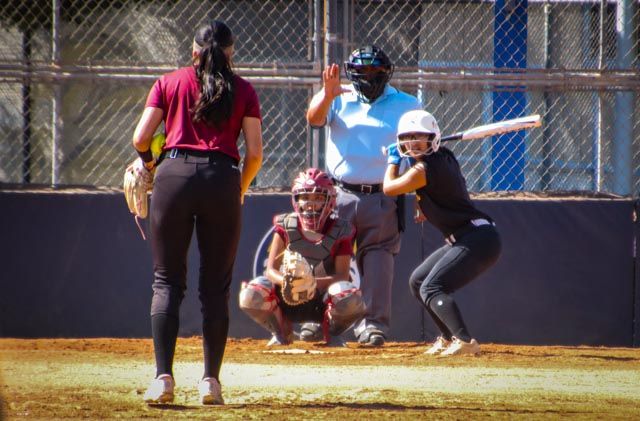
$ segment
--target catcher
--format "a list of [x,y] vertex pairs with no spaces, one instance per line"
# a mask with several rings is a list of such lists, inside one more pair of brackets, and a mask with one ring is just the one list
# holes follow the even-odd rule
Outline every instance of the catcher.
[[265,275],[243,284],[239,297],[240,308],[259,324],[269,330],[273,335],[267,346],[291,344],[293,337],[292,322],[321,322],[325,343],[330,346],[345,346],[340,334],[363,316],[366,310],[360,291],[349,280],[349,270],[353,247],[354,228],[349,222],[336,218],[333,213],[336,203],[336,191],[329,176],[318,169],[310,168],[298,175],[293,184],[292,193],[292,202],[295,212],[274,216],[274,231]]

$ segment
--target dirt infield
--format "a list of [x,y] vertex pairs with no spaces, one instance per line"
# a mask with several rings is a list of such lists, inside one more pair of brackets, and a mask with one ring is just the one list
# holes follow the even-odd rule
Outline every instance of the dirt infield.
[[577,419],[640,419],[640,349],[618,348],[512,346],[483,344],[483,353],[478,357],[436,358],[423,355],[425,344],[391,343],[381,349],[362,348],[351,342],[347,348],[328,348],[318,344],[295,343],[288,347],[266,350],[266,341],[247,340],[229,340],[221,377],[226,405],[221,407],[203,407],[198,404],[195,386],[201,374],[201,343],[199,338],[179,338],[175,370],[177,386],[174,405],[153,408],[142,403],[142,395],[154,372],[152,344],[150,339],[44,339],[30,340],[0,339],[0,392],[4,399],[4,416],[8,419],[334,419],[465,419],[488,418],[555,419],[567,417]]

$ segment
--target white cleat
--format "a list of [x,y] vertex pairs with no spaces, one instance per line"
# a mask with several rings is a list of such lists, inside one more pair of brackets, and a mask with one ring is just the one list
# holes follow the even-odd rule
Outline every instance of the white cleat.
[[441,336],[439,336],[429,349],[424,352],[424,354],[429,355],[437,355],[444,351],[451,345],[451,341],[448,340]]
[[471,341],[467,343],[459,339],[454,336],[451,343],[448,348],[443,351],[439,356],[465,355],[478,355],[480,352],[480,347],[478,343],[475,339],[471,339]]
[[292,344],[293,340],[293,335],[291,334],[286,337],[284,337],[281,335],[277,334],[273,334],[271,340],[267,343],[267,347],[282,346],[286,346]]
[[165,404],[173,402],[174,398],[174,390],[175,382],[171,375],[167,374],[163,374],[152,380],[143,397],[144,401],[149,404]]
[[198,385],[198,389],[200,398],[200,402],[204,405],[223,405],[224,402],[221,391],[221,385],[216,379],[211,377],[208,377],[201,380]]

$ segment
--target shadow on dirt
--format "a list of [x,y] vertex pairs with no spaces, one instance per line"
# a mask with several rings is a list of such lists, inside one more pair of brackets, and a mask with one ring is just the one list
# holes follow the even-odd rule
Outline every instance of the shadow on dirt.
[[[567,357],[566,353],[558,353],[550,352],[535,354],[535,355],[524,352],[504,351],[483,351],[483,355],[487,356],[494,355],[510,355],[527,358],[538,359],[561,358],[565,358]],[[606,361],[616,361],[620,362],[635,361],[640,361],[640,358],[628,357],[623,357],[607,355],[585,354],[572,354],[571,358],[574,360],[581,359],[590,359]]]
[[589,412],[573,411],[568,411],[565,409],[552,410],[548,409],[536,410],[514,410],[514,408],[494,408],[488,409],[485,407],[445,406],[423,405],[405,405],[389,403],[337,403],[331,404],[305,403],[297,404],[293,403],[288,405],[278,404],[267,405],[263,404],[253,404],[225,405],[224,409],[238,409],[275,410],[279,411],[285,408],[305,410],[323,410],[344,409],[370,411],[371,410],[378,410],[392,412],[417,411],[442,411],[443,409],[449,411],[466,411],[486,413],[491,412],[518,413],[525,414],[584,414]]
[[178,404],[148,404],[149,408],[151,408],[161,410],[172,410],[177,411],[192,410],[200,408],[199,406],[180,405]]

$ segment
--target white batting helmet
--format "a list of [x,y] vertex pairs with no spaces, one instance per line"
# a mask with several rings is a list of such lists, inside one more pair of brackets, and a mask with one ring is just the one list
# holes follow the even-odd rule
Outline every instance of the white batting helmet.
[[[421,155],[426,155],[435,152],[439,149],[441,134],[435,117],[431,114],[422,110],[412,110],[402,115],[399,121],[397,136],[397,142],[398,150],[402,156],[415,157]],[[429,144],[426,149],[416,148],[421,142],[415,140],[407,139],[410,135],[425,135],[423,134],[431,135],[429,139]]]

